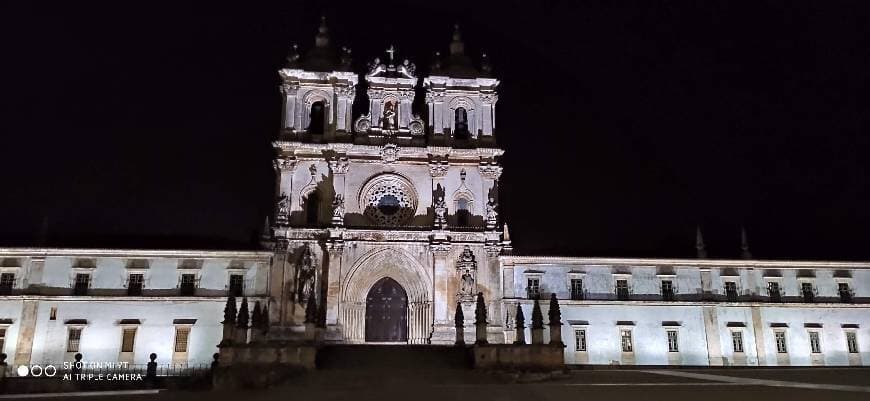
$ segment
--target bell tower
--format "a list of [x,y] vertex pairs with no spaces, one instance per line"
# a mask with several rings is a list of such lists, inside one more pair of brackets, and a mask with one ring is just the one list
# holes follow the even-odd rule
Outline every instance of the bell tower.
[[343,46],[338,53],[331,45],[325,18],[322,20],[315,39],[315,45],[304,57],[300,56],[297,45],[293,45],[287,59],[287,66],[278,71],[281,81],[280,91],[283,96],[283,112],[281,138],[311,142],[323,142],[348,140],[351,129],[351,116],[357,76],[351,69],[351,50]]
[[430,142],[437,144],[447,144],[462,147],[495,146],[495,105],[498,99],[496,92],[499,81],[491,76],[491,67],[487,55],[482,53],[480,67],[476,68],[470,58],[466,55],[459,27],[455,26],[448,57],[442,61],[440,53],[435,54],[430,76],[424,79],[424,85],[427,90],[427,103],[429,118]]

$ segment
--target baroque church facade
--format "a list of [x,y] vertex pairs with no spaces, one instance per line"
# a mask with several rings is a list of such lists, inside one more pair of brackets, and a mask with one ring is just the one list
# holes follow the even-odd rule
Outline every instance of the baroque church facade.
[[[701,365],[863,365],[870,361],[870,262],[759,260],[751,257],[744,235],[744,258],[733,260],[707,259],[699,230],[697,259],[573,258],[514,255],[506,224],[499,218],[498,193],[501,151],[495,141],[495,111],[499,81],[493,77],[485,57],[477,65],[467,56],[457,27],[446,57],[437,57],[429,75],[422,79],[425,98],[416,100],[420,80],[413,62],[397,58],[394,49],[369,64],[362,95],[360,77],[351,70],[350,50],[331,45],[327,27],[322,23],[312,49],[302,56],[294,45],[285,68],[279,71],[283,104],[281,132],[275,142],[275,209],[264,230],[262,251],[232,251],[0,248],[0,349],[13,365],[59,363],[82,353],[85,361],[145,363],[152,352],[164,363],[192,364],[209,362],[221,339],[223,308],[229,296],[242,297],[268,313],[270,339],[302,339],[305,323],[316,322],[323,343],[454,344],[457,308],[461,308],[468,328],[474,325],[475,297],[482,293],[488,314],[487,337],[490,343],[515,342],[514,314],[518,307],[531,317],[533,299],[556,296],[561,306],[565,361],[574,364]],[[353,116],[354,101],[367,104],[365,114]],[[466,342],[473,342],[473,330],[468,329]]]

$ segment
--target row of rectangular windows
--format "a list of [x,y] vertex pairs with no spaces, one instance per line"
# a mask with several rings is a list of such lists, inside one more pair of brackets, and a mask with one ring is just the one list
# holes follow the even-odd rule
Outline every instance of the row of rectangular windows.
[[[181,353],[188,352],[189,338],[191,328],[188,326],[176,326],[173,347],[174,352]],[[80,352],[82,340],[83,327],[69,327],[66,345],[66,352],[71,353],[76,353]],[[137,327],[126,327],[122,329],[121,337],[120,352],[125,353],[133,352],[137,331]],[[0,342],[0,349],[2,349],[2,342]]]
[[[582,279],[570,279],[571,300],[582,300],[586,298],[586,292],[584,288]],[[631,292],[627,279],[618,279],[614,290],[617,300],[630,300]],[[811,303],[816,301],[817,290],[812,283],[804,282],[801,285],[801,298],[804,302]],[[676,300],[676,292],[672,280],[661,280],[661,292],[662,300],[669,301]],[[528,278],[527,285],[527,299],[535,299],[541,297],[541,287],[539,278]],[[770,281],[767,288],[769,300],[773,302],[783,302],[783,293],[778,282]],[[852,303],[854,292],[850,287],[849,283],[842,282],[838,284],[838,295],[842,303]],[[724,284],[726,299],[730,302],[737,302],[739,298],[736,282],[728,281]]]
[[[178,288],[180,296],[191,296],[195,295],[198,284],[198,280],[195,274],[181,274],[179,280]],[[142,296],[145,284],[143,273],[132,273],[128,275],[126,284],[127,295],[132,296]],[[91,284],[91,273],[77,273],[75,276],[71,286],[73,295],[88,295]],[[230,274],[227,287],[228,295],[237,296],[244,296],[244,276],[241,274]],[[2,273],[0,276],[0,295],[11,295],[15,285],[15,273]]]
[[[574,329],[575,352],[588,352],[587,343],[586,329]],[[628,329],[620,329],[620,342],[622,352],[633,352],[632,330]],[[738,353],[744,353],[743,332],[736,330],[731,332],[732,348],[733,352]],[[808,331],[809,335],[810,349],[811,353],[818,354],[822,352],[821,348],[820,331]],[[679,352],[678,330],[666,330],[667,336],[667,340],[668,352]],[[847,349],[849,353],[859,353],[858,348],[857,333],[853,331],[845,331]],[[777,353],[788,353],[787,347],[786,336],[785,331],[774,331]]]

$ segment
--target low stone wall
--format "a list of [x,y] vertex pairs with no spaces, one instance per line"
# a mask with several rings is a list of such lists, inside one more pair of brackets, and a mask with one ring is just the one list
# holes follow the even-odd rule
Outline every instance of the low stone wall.
[[548,371],[565,369],[564,352],[564,347],[545,344],[536,345],[490,344],[485,345],[477,345],[473,347],[475,369],[525,370],[537,370]]
[[271,342],[255,343],[240,345],[222,346],[220,350],[220,359],[219,366],[213,371],[213,389],[217,390],[228,389],[265,388],[317,368],[315,364],[318,347],[313,344],[282,342]]

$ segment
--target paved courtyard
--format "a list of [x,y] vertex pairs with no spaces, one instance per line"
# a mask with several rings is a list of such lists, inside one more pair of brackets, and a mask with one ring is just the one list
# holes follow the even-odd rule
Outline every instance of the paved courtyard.
[[[417,371],[402,373],[369,371],[365,372],[345,371],[332,371],[313,377],[301,378],[284,386],[262,391],[211,392],[163,391],[158,393],[144,394],[83,395],[74,399],[115,400],[149,400],[174,401],[206,398],[210,401],[229,400],[239,401],[278,400],[335,400],[382,401],[388,399],[436,400],[497,400],[501,401],[558,400],[665,400],[672,401],[701,399],[705,401],[726,400],[866,400],[870,399],[870,369],[841,369],[833,368],[793,369],[611,369],[577,370],[557,379],[541,382],[522,382],[531,377],[512,378],[469,371]],[[0,395],[0,399],[16,399],[13,395]],[[69,393],[60,398],[70,399]]]

